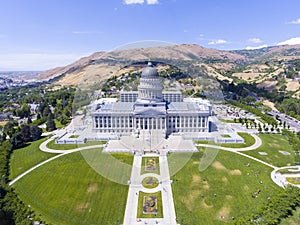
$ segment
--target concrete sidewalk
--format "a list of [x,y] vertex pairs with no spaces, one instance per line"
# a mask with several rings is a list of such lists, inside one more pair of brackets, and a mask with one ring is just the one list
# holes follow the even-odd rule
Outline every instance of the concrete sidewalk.
[[[160,175],[152,174],[155,177],[161,182],[156,188],[152,189],[148,189],[142,186],[142,179],[146,176],[152,176],[151,173],[141,175],[141,167],[143,158],[144,157],[140,155],[135,155],[133,165],[131,176],[130,185],[128,193],[127,202],[125,212],[124,221],[123,225],[140,225],[144,224],[151,225],[159,224],[164,225],[177,225],[171,185],[169,170],[168,165],[167,156],[159,156],[160,170]],[[137,218],[138,203],[139,193],[141,191],[151,193],[161,191],[162,196],[163,218],[153,218],[145,219]],[[158,155],[151,154],[151,156],[158,156]],[[143,155],[147,157],[150,155]]]

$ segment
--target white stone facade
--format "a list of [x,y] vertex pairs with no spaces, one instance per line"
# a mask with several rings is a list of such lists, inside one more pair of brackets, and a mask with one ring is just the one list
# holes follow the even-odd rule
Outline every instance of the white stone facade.
[[121,92],[121,102],[111,101],[102,101],[92,114],[93,122],[93,132],[117,134],[121,135],[126,134],[131,134],[138,135],[147,132],[156,132],[166,137],[173,133],[198,132],[209,132],[209,116],[211,116],[212,110],[208,101],[204,101],[200,99],[182,99],[182,95],[178,92],[163,92],[160,78],[156,69],[149,63],[147,67],[143,70],[138,88],[138,92]]

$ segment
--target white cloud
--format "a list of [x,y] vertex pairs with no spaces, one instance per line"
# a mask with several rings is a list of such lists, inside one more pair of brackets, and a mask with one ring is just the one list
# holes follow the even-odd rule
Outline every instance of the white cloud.
[[294,37],[296,38],[291,38],[285,41],[277,43],[277,45],[295,45],[300,44],[300,37]]
[[148,5],[159,4],[158,0],[147,0],[147,3]]
[[249,46],[244,49],[248,50],[252,50],[264,48],[269,46],[267,45],[260,45],[262,46],[257,46],[255,47]]
[[253,43],[262,43],[262,40],[258,38],[250,38],[249,37],[248,42]]
[[128,5],[133,4],[143,4],[144,2],[144,0],[124,0],[124,4]]
[[[124,0],[124,2],[123,0],[124,4],[128,5],[135,4],[144,4],[145,2],[145,0]],[[150,5],[159,4],[159,1],[157,0],[146,0],[146,4]]]
[[65,66],[76,61],[77,60],[89,54],[52,54],[44,53],[46,54],[40,53],[19,53],[17,54],[0,54],[1,69],[10,70],[44,70],[54,68],[60,66]]
[[218,40],[209,42],[208,45],[215,45],[220,44],[224,44],[229,43],[225,40],[221,39]]
[[300,24],[300,18],[296,18],[298,19],[288,22],[288,24]]

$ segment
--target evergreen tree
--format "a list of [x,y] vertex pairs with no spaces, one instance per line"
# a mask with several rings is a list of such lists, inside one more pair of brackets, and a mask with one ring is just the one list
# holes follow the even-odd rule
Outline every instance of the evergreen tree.
[[39,125],[32,125],[30,128],[31,139],[32,141],[36,141],[36,140],[40,139],[40,138],[42,134],[42,129],[37,126]]
[[21,134],[23,138],[24,142],[28,142],[32,140],[31,139],[30,126],[26,125],[21,125]]
[[52,113],[51,112],[48,116],[46,124],[46,130],[49,131],[47,132],[52,131],[56,129],[55,121],[54,123],[54,117]]
[[10,146],[11,150],[13,150],[24,146],[25,143],[22,135],[19,131],[18,133],[13,134],[11,138],[10,139]]

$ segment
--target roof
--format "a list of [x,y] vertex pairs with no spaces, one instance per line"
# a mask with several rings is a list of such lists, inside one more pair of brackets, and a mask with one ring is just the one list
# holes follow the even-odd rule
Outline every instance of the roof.
[[150,61],[145,69],[144,67],[144,71],[143,69],[141,77],[144,78],[155,78],[159,77],[159,75],[157,69],[153,67],[152,63]]
[[126,113],[131,112],[133,111],[133,107],[134,103],[132,102],[114,102],[110,103],[106,103],[102,105],[101,106],[96,112],[119,112]]
[[168,106],[168,111],[176,111],[180,112],[187,111],[185,112],[198,111],[205,111],[205,112],[209,110],[208,107],[203,106],[205,105],[201,105],[191,102],[171,102]]

